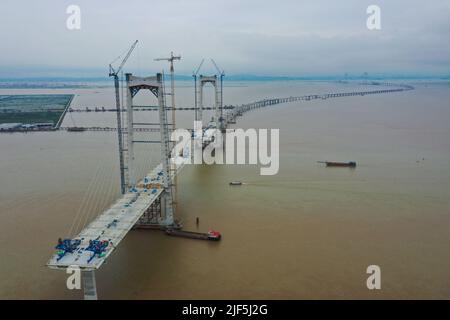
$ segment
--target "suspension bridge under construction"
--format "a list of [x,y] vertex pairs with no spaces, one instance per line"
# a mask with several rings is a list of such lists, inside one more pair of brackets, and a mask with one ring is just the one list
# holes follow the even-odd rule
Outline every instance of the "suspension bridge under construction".
[[[182,224],[175,219],[176,199],[176,178],[186,164],[191,163],[191,146],[187,144],[176,150],[169,134],[175,129],[174,115],[169,122],[168,112],[180,109],[175,107],[174,98],[173,65],[174,56],[165,60],[171,61],[172,80],[170,93],[165,92],[164,75],[160,73],[147,77],[137,77],[129,73],[125,74],[125,108],[121,108],[118,97],[116,108],[97,107],[97,110],[117,112],[118,126],[114,128],[87,127],[82,129],[97,131],[118,131],[118,137],[122,195],[92,221],[75,237],[68,239],[59,239],[54,253],[46,265],[52,269],[80,268],[83,276],[84,299],[97,299],[97,291],[95,277],[95,271],[99,269],[114,251],[132,228],[141,228],[163,230],[169,235],[174,235],[205,240],[219,240],[221,235],[215,231],[202,234],[182,230]],[[290,102],[392,93],[413,90],[413,86],[378,83],[376,90],[372,90],[297,96],[266,99],[242,105],[223,107],[223,71],[216,75],[195,77],[195,107],[185,109],[195,111],[195,121],[203,121],[203,110],[208,109],[203,106],[203,86],[211,83],[215,90],[214,106],[209,108],[214,111],[212,120],[204,130],[203,136],[199,137],[193,134],[193,141],[204,147],[214,140],[209,129],[226,130],[229,125],[236,123],[236,118],[251,110]],[[155,128],[144,128],[151,132],[159,132],[159,138],[161,163],[142,177],[136,175],[134,146],[138,143],[152,143],[153,141],[137,140],[134,133],[140,131],[134,118],[134,111],[141,109],[158,112],[159,122]],[[158,106],[147,107],[134,105],[133,100],[140,90],[149,90],[158,100]],[[165,100],[167,95],[171,96],[172,106],[168,107]],[[111,75],[117,79],[117,72],[112,71]],[[126,122],[122,118],[122,114],[126,115]],[[126,123],[126,128],[122,127],[122,122]],[[89,112],[89,109],[80,108],[84,111]]]

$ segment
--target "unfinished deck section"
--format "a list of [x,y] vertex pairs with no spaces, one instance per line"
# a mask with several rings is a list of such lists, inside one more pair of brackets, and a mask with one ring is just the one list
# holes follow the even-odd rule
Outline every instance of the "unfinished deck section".
[[[65,254],[61,259],[56,252],[47,263],[48,267],[55,269],[64,269],[74,265],[85,271],[92,271],[100,268],[126,235],[133,227],[146,210],[158,199],[163,191],[162,184],[159,188],[161,181],[162,164],[160,164],[142,179],[135,187],[131,189],[102,213],[77,235],[74,239],[82,240],[80,244],[74,252]],[[190,158],[189,154],[185,152],[184,156],[179,156],[171,159],[171,163],[175,169],[172,173],[172,179],[174,174],[178,174]],[[87,249],[92,240],[103,241],[108,241],[108,245],[103,255],[97,255]],[[147,189],[143,186],[150,184],[155,188]]]

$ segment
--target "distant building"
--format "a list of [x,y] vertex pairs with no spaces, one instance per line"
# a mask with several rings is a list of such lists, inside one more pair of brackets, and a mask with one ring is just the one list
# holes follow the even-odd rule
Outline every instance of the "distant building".
[[7,131],[9,132],[14,131],[43,131],[52,130],[54,129],[54,125],[51,121],[47,123],[36,123],[32,124],[16,123],[1,123],[0,126],[0,131],[4,132]]
[[22,124],[21,127],[23,130],[33,130],[37,129],[36,125],[32,124]]
[[46,123],[34,123],[34,126],[39,129],[37,130],[42,130],[53,129],[54,124],[52,122],[48,122]]

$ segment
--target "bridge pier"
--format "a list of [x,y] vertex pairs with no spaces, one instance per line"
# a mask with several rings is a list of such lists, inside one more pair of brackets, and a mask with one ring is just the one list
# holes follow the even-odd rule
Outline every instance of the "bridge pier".
[[82,271],[83,286],[84,294],[84,300],[98,300],[96,284],[95,275],[95,271]]

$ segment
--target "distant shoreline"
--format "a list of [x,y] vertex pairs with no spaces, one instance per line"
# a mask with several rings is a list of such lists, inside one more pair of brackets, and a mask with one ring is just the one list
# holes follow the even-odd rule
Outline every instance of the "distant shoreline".
[[[50,77],[46,78],[0,78],[0,89],[81,89],[104,88],[112,88],[113,84],[112,80],[108,78],[71,78]],[[369,77],[365,78],[359,77],[349,77],[345,79],[337,77],[289,77],[249,76],[230,76],[225,78],[224,83],[225,87],[241,86],[245,83],[268,82],[295,82],[299,81],[310,82],[318,82],[349,83],[361,82],[362,85],[364,82],[381,81],[394,81],[433,82],[450,82],[450,76],[446,77],[374,77]],[[178,81],[180,87],[188,87],[193,86],[193,81],[192,77],[186,76],[176,76],[176,81]]]

